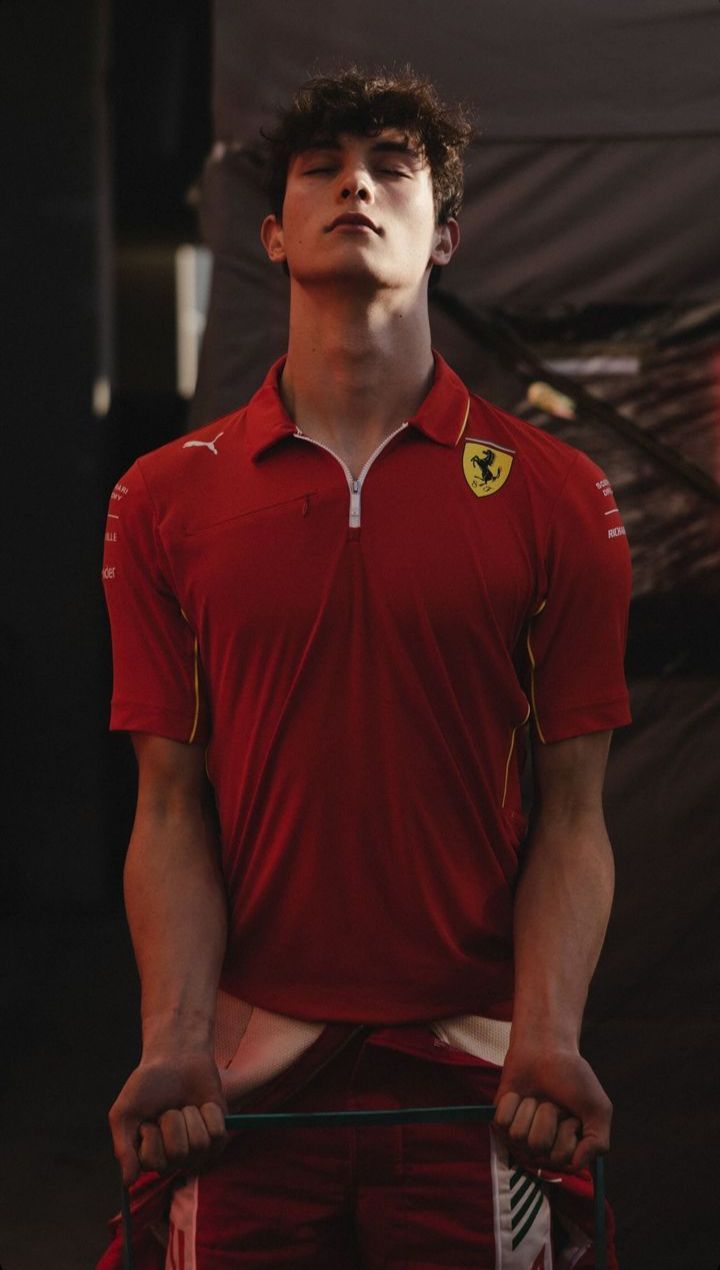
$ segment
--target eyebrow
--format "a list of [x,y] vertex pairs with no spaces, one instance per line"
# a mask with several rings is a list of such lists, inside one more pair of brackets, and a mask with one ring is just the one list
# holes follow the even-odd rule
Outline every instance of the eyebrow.
[[[410,144],[409,137],[400,139],[381,139],[371,146],[370,153],[392,153],[401,154],[411,160],[420,162],[420,152]],[[300,155],[323,151],[339,152],[342,148],[338,138],[317,139],[311,141],[298,152]]]
[[409,158],[419,160],[420,155],[417,149],[411,145],[408,138],[400,140],[395,140],[387,139],[378,141],[372,148],[372,152],[385,152],[406,154]]

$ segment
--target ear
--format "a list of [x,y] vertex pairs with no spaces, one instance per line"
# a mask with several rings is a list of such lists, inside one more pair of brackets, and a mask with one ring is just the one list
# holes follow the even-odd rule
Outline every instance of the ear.
[[460,229],[457,220],[451,217],[446,221],[436,225],[434,233],[433,249],[430,258],[431,264],[441,266],[447,265],[456,251],[460,241]]
[[286,260],[282,224],[274,214],[270,214],[263,220],[260,231],[260,238],[270,260],[274,263],[280,263]]

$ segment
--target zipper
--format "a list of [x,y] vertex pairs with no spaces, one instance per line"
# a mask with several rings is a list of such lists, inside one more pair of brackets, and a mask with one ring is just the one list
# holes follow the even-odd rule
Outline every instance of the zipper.
[[409,425],[406,420],[394,431],[386,437],[368,458],[361,471],[358,478],[354,478],[344,461],[331,447],[304,434],[300,428],[296,426],[295,437],[315,445],[329,453],[338,463],[344,471],[348,485],[350,497],[349,510],[349,528],[359,528],[361,524],[361,498],[362,486],[372,464],[386,446]]

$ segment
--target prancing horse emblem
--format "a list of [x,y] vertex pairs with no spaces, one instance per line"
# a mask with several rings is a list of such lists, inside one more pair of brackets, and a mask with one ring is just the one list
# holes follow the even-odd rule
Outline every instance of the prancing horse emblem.
[[490,466],[495,462],[495,453],[489,448],[485,450],[482,458],[475,454],[471,458],[472,465],[480,469],[484,486],[498,479],[499,472],[493,473]]
[[466,481],[474,494],[478,497],[485,497],[497,493],[508,479],[514,458],[514,452],[490,442],[475,440],[465,441],[463,456],[463,469]]

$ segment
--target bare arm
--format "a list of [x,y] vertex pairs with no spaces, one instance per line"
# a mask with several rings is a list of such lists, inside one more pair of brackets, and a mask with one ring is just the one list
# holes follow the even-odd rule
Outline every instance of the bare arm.
[[554,1163],[580,1167],[609,1146],[611,1103],[578,1048],[582,1017],[589,985],[602,945],[611,907],[614,875],[613,860],[602,813],[602,790],[610,733],[597,733],[535,748],[534,757],[536,800],[530,837],[516,896],[514,931],[515,971],[515,1003],[510,1045],[497,1098],[496,1122],[516,1144],[533,1153],[550,1156]]
[[215,1003],[227,932],[225,894],[208,800],[203,749],[156,737],[139,735],[133,738],[140,773],[136,815],[125,867],[126,908],[142,985],[143,1056],[109,1112],[114,1146],[126,1183],[134,1179],[141,1167],[160,1171],[180,1165],[201,1166],[223,1145],[225,1105],[213,1053]]

